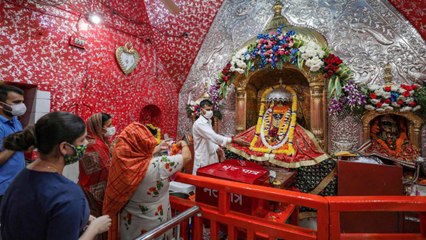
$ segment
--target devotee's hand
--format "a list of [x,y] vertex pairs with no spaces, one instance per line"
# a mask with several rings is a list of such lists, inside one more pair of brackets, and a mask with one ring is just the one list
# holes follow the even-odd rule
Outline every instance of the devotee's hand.
[[188,143],[184,140],[180,140],[180,141],[176,143],[181,149],[185,146],[188,146]]
[[89,218],[89,225],[90,223],[91,222],[96,219],[96,217],[92,215],[90,215]]
[[235,143],[242,146],[250,146],[250,143],[245,141],[240,138],[233,138],[232,141],[232,143]]
[[169,149],[171,140],[162,140],[159,144],[160,149],[163,150],[167,150]]
[[219,162],[223,162],[225,159],[225,155],[224,150],[220,147],[219,147],[216,152],[217,152]]
[[94,229],[97,233],[98,234],[108,231],[111,225],[111,218],[107,215],[103,215],[103,216],[96,218],[93,220],[91,222],[89,226],[94,228]]

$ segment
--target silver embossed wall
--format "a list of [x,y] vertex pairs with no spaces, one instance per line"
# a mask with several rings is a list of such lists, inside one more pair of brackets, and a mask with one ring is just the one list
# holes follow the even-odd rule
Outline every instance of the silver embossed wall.
[[[329,46],[338,56],[344,60],[355,73],[355,81],[362,82],[383,84],[383,66],[387,63],[392,63],[394,80],[397,83],[426,82],[426,45],[424,41],[413,27],[387,0],[364,0],[297,0],[295,1],[283,1],[284,5],[283,15],[294,25],[305,26],[314,28],[320,32],[327,38]],[[188,100],[194,100],[204,92],[204,83],[212,81],[230,59],[232,55],[242,47],[244,43],[261,32],[268,21],[273,15],[272,7],[275,1],[237,0],[229,0],[224,2],[215,19],[206,37],[185,83],[180,92],[178,127],[178,136],[191,129],[192,120],[187,117],[185,108]],[[333,152],[340,143],[353,142],[353,148],[361,144],[362,125],[359,118],[348,116],[337,118],[330,116],[328,126],[328,138],[329,152]],[[235,101],[235,92],[228,96],[231,103],[221,109],[224,119],[219,123],[220,133],[227,135],[235,134]],[[426,153],[426,127],[422,133],[423,153]]]

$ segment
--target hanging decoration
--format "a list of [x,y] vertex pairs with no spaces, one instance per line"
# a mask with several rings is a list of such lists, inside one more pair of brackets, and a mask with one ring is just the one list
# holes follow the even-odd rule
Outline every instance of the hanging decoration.
[[116,51],[116,57],[120,67],[123,72],[127,75],[131,73],[136,68],[138,63],[140,59],[140,55],[139,54],[133,47],[132,43],[128,42],[124,46],[120,46]]

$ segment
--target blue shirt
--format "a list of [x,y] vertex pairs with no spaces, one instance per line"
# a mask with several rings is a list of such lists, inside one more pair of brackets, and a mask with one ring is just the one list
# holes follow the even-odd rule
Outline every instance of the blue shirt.
[[51,240],[77,240],[81,234],[88,221],[90,211],[86,200],[84,194],[79,186],[58,173],[42,172],[31,170],[26,168],[18,174],[4,195],[0,209],[0,220],[1,224],[0,229],[2,239],[15,240]]
[[[0,196],[4,195],[4,194],[8,187],[11,183],[14,178],[25,166],[25,160],[23,152],[15,152],[4,164],[0,164]],[[23,130],[22,126],[17,117],[14,117],[10,120],[0,114],[0,151],[4,151],[3,142],[4,138],[12,134]]]

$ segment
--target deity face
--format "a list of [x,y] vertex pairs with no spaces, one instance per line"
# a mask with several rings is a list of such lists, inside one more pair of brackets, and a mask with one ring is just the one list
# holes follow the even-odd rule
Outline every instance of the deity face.
[[398,132],[398,127],[396,121],[392,118],[388,116],[383,116],[385,117],[382,117],[380,122],[382,131],[387,133],[390,134],[397,134]]
[[397,122],[390,116],[388,115],[384,115],[380,120],[381,137],[385,142],[391,149],[395,149],[396,145],[396,141],[399,134],[399,130]]
[[279,120],[283,118],[282,117],[285,115],[281,113],[273,113],[273,117],[275,120]]
[[266,131],[265,138],[271,146],[278,144],[284,139],[286,135],[279,131],[284,131],[286,125],[288,125],[290,119],[287,115],[290,108],[286,102],[279,101],[277,102],[272,102],[270,106],[269,105],[269,110],[264,113],[264,119],[266,119],[266,122],[264,122],[264,129],[268,131]]

